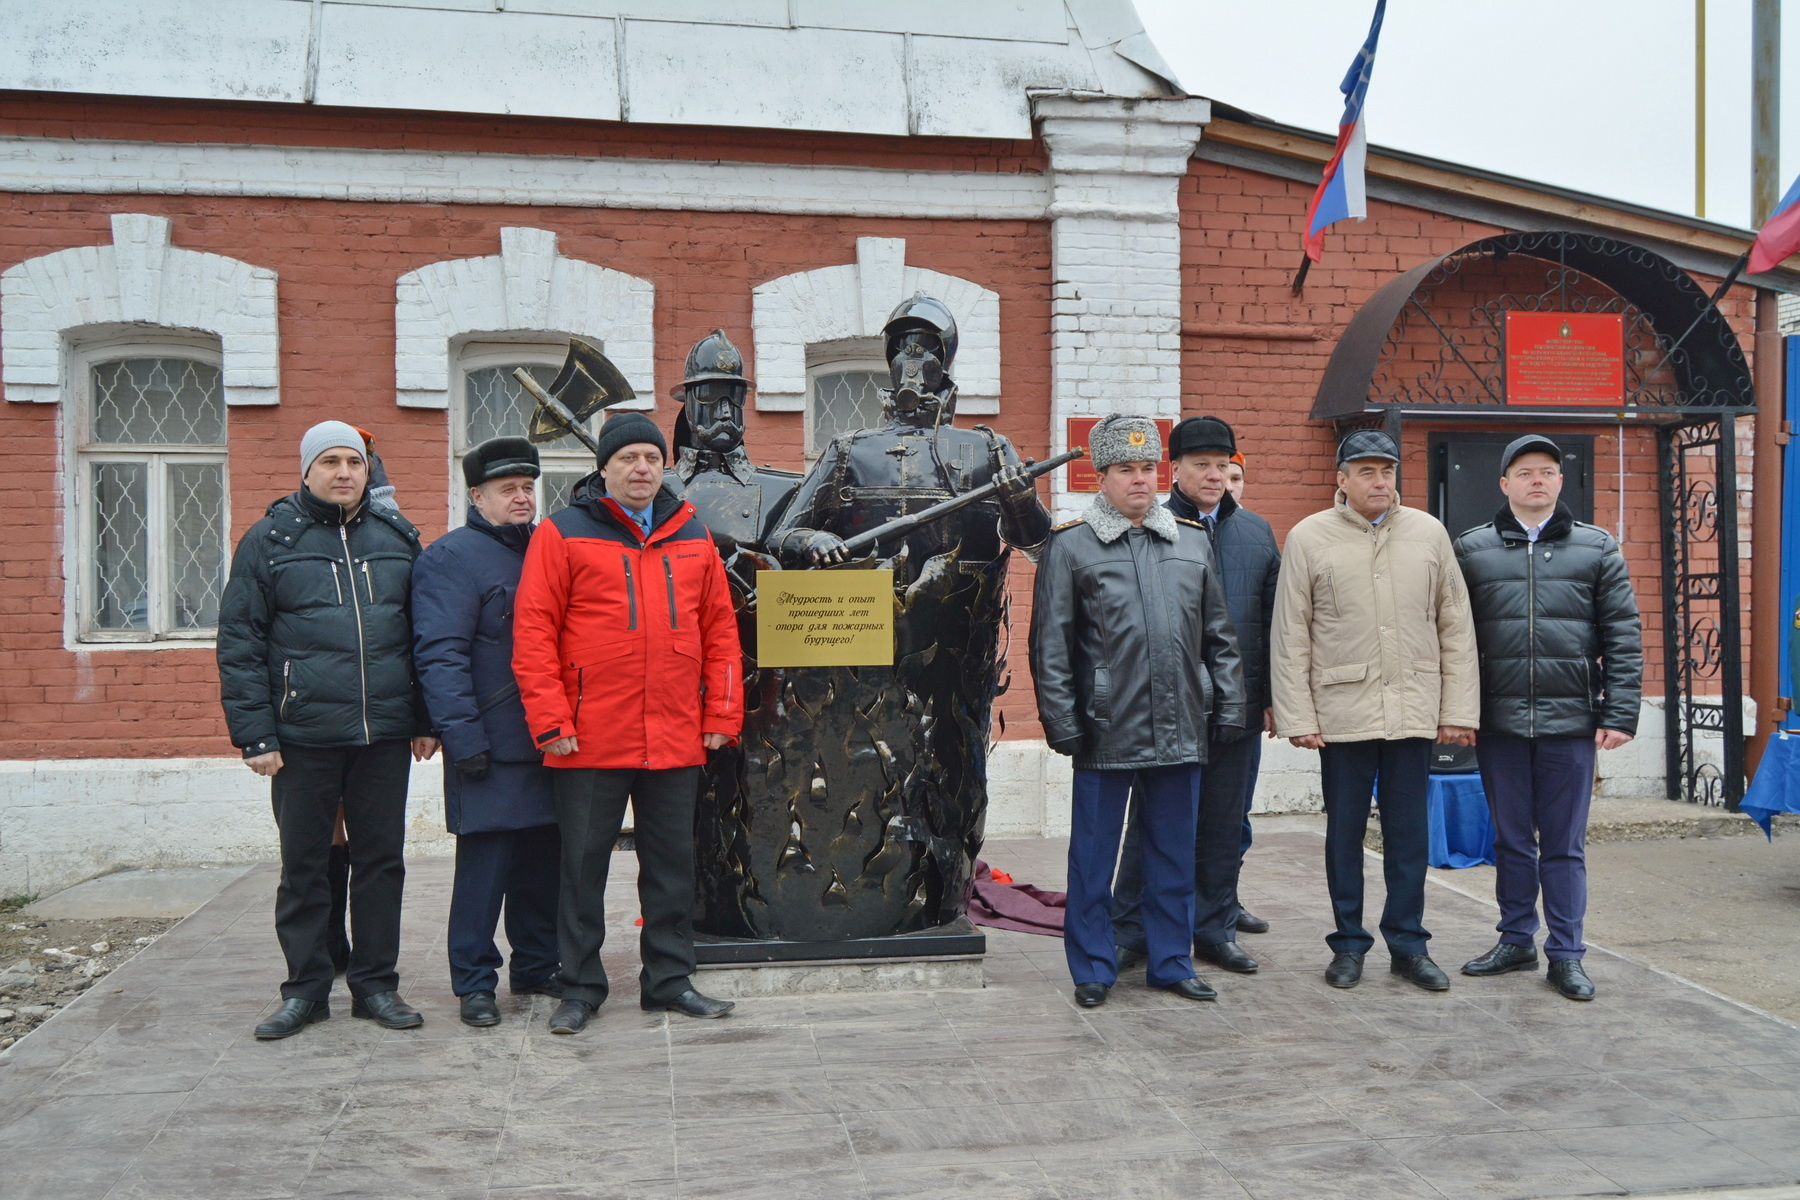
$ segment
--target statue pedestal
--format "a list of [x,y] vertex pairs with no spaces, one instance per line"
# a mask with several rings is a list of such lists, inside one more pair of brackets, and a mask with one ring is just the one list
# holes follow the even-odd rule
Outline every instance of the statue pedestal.
[[813,941],[795,941],[722,937],[699,932],[695,934],[696,958],[699,966],[813,962],[825,960],[905,960],[953,957],[979,957],[985,953],[985,937],[965,915],[943,925],[919,931],[882,937]]

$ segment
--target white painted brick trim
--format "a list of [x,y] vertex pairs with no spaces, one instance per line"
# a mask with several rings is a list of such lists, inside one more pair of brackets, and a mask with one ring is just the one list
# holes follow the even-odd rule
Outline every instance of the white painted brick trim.
[[538,333],[560,340],[574,335],[596,343],[638,392],[638,399],[615,407],[652,410],[655,404],[654,351],[654,285],[646,279],[558,254],[556,233],[527,227],[502,228],[500,255],[436,262],[403,275],[397,280],[395,358],[397,401],[402,407],[448,408],[452,357],[461,343],[484,335]]
[[276,404],[279,398],[279,344],[276,272],[224,256],[181,249],[170,244],[171,223],[167,218],[137,214],[115,214],[112,218],[113,244],[72,248],[25,260],[0,273],[0,377],[9,401],[55,403],[63,397],[65,352],[71,335],[93,327],[142,327],[205,332],[220,339],[224,397],[230,405]]
[[757,387],[754,404],[760,411],[805,411],[807,388],[807,348],[812,344],[879,336],[889,312],[916,291],[923,291],[946,303],[958,322],[959,348],[952,372],[959,389],[957,412],[985,416],[1000,412],[999,294],[964,278],[904,265],[905,239],[857,238],[857,263],[789,274],[758,285],[753,292],[753,330]]
[[0,137],[0,192],[274,197],[386,202],[493,204],[627,209],[936,218],[1042,219],[1050,202],[1048,182],[1040,175],[715,161],[709,162],[512,154],[12,137]]

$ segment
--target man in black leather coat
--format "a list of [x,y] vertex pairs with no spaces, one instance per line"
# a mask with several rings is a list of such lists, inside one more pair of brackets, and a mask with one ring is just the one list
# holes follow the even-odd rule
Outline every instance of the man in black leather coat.
[[[1158,429],[1149,418],[1110,416],[1094,427],[1089,449],[1102,489],[1082,519],[1057,528],[1040,565],[1034,595],[1029,651],[1041,723],[1050,747],[1075,759],[1064,944],[1077,1002],[1086,1008],[1103,1004],[1118,972],[1110,921],[1111,883],[1129,794],[1138,789],[1148,983],[1193,1000],[1213,999],[1217,994],[1194,974],[1190,951],[1194,927],[1194,847],[1203,771],[1212,741],[1242,739],[1248,727],[1242,663],[1208,538],[1199,524],[1179,519],[1156,502],[1156,465],[1163,456]],[[1238,800],[1229,813],[1234,853]]]
[[1495,825],[1500,942],[1462,969],[1474,977],[1537,969],[1537,902],[1542,890],[1550,984],[1571,1000],[1589,1000],[1595,991],[1582,966],[1582,928],[1586,905],[1585,836],[1598,749],[1615,749],[1633,739],[1639,715],[1642,662],[1640,617],[1628,571],[1617,542],[1603,529],[1575,521],[1560,500],[1562,451],[1547,437],[1529,434],[1512,442],[1503,453],[1500,487],[1507,500],[1492,522],[1461,534],[1455,549],[1467,584],[1480,656],[1481,721],[1476,753]]
[[[1203,777],[1198,831],[1194,850],[1195,894],[1194,954],[1200,959],[1236,973],[1254,973],[1260,965],[1236,943],[1237,931],[1264,932],[1269,927],[1242,907],[1238,895],[1239,872],[1247,845],[1248,810],[1254,787],[1257,733],[1272,729],[1268,644],[1280,558],[1272,528],[1262,516],[1241,507],[1228,490],[1225,470],[1236,453],[1235,435],[1228,423],[1207,415],[1183,419],[1170,433],[1169,456],[1174,466],[1173,486],[1165,505],[1174,515],[1200,525],[1206,531],[1235,631],[1244,672],[1248,726],[1213,730]],[[1113,918],[1116,945],[1134,959],[1144,948],[1139,898],[1142,882],[1138,861],[1138,806],[1135,799],[1115,886]]]

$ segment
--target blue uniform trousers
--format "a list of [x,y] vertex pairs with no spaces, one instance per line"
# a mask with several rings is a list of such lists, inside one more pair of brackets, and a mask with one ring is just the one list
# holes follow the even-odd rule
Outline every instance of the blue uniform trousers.
[[1429,843],[1427,808],[1431,738],[1328,743],[1321,751],[1322,788],[1327,819],[1326,852],[1327,880],[1337,928],[1326,940],[1334,953],[1368,953],[1374,937],[1363,927],[1363,893],[1364,840],[1377,775],[1386,898],[1379,929],[1392,955],[1424,954],[1430,936],[1423,926],[1424,894]]
[[559,964],[556,923],[559,885],[560,840],[557,825],[546,825],[523,829],[458,835],[447,939],[453,992],[460,996],[479,991],[496,991],[502,958],[493,937],[504,906],[506,934],[510,947],[509,982],[514,989],[531,987],[555,975]]
[[1496,894],[1502,917],[1497,926],[1502,943],[1531,947],[1539,926],[1537,906],[1541,886],[1546,934],[1545,952],[1549,961],[1578,960],[1584,955],[1583,927],[1587,897],[1585,841],[1597,752],[1593,736],[1524,738],[1483,734],[1477,743],[1477,758],[1495,829]]
[[1146,978],[1154,986],[1167,986],[1194,976],[1191,954],[1195,899],[1193,863],[1202,769],[1197,763],[1135,770],[1075,770],[1072,800],[1072,830],[1068,860],[1068,893],[1064,927],[1065,952],[1073,982],[1112,984],[1118,979],[1111,919],[1112,884],[1127,804],[1135,786],[1140,802],[1139,842],[1142,865],[1142,909],[1148,958]]
[[[1201,784],[1196,836],[1190,853],[1195,895],[1192,940],[1203,945],[1235,940],[1243,812],[1244,779],[1252,761],[1255,740],[1247,737],[1231,743],[1211,742]],[[1135,788],[1111,906],[1115,944],[1139,952],[1146,947],[1140,899],[1143,886],[1141,842],[1141,804]]]

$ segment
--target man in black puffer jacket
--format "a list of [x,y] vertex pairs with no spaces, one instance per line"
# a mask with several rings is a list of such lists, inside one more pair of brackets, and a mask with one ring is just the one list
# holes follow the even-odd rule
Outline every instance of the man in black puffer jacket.
[[1640,618],[1627,567],[1614,537],[1597,527],[1575,521],[1560,501],[1562,451],[1547,437],[1527,434],[1504,450],[1500,486],[1507,500],[1493,522],[1463,533],[1455,546],[1468,589],[1480,658],[1481,719],[1477,755],[1495,826],[1500,944],[1463,967],[1464,974],[1480,976],[1536,969],[1537,896],[1542,889],[1550,983],[1568,999],[1591,1000],[1595,991],[1582,966],[1582,928],[1586,905],[1585,836],[1597,751],[1629,743],[1638,724],[1642,663]]
[[283,1038],[329,1016],[328,998],[334,974],[327,934],[330,905],[328,862],[337,812],[341,801],[351,848],[352,954],[347,976],[355,1016],[370,1016],[389,1028],[415,1028],[423,1019],[399,999],[397,972],[409,755],[427,759],[437,748],[412,670],[410,578],[420,548],[418,531],[395,510],[368,503],[368,452],[360,433],[344,422],[328,421],[309,429],[301,442],[302,489],[272,504],[238,544],[222,601],[217,647],[222,699],[230,735],[253,771],[270,778],[282,860],[275,925],[289,969],[281,1009],[255,1030],[258,1038]]

